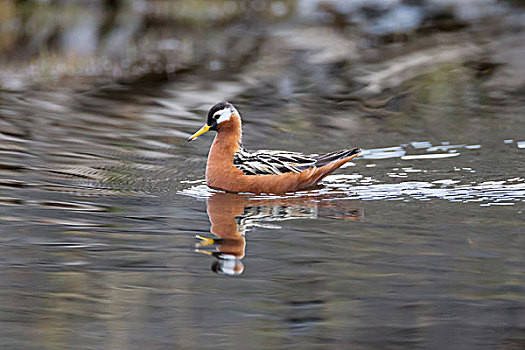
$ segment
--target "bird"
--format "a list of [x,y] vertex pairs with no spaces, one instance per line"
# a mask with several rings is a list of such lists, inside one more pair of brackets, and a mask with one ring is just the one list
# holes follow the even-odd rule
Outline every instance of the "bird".
[[281,194],[314,188],[325,177],[361,153],[360,148],[345,149],[324,154],[303,154],[299,152],[272,150],[264,150],[250,151],[244,148],[242,141],[242,126],[241,115],[231,103],[223,101],[215,104],[209,109],[205,125],[187,139],[189,143],[210,130],[218,132],[208,154],[206,170],[206,183],[210,188],[227,192],[262,194]]

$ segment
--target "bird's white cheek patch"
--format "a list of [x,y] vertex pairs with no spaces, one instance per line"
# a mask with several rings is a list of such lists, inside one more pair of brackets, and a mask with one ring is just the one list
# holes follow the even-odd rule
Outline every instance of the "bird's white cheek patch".
[[220,116],[217,120],[218,125],[219,124],[230,119],[232,114],[230,110],[229,109],[225,109],[219,112]]

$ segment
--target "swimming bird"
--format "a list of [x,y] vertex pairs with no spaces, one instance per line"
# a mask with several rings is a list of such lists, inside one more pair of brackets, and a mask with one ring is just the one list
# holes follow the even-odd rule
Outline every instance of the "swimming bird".
[[347,149],[324,154],[313,154],[307,155],[297,152],[268,150],[248,151],[242,146],[242,124],[240,114],[232,104],[227,102],[219,102],[210,108],[205,125],[191,136],[187,141],[192,141],[210,130],[218,132],[209,151],[207,162],[206,173],[207,184],[210,188],[230,192],[268,193],[279,194],[311,188],[332,172],[355,157],[362,151],[358,148]]

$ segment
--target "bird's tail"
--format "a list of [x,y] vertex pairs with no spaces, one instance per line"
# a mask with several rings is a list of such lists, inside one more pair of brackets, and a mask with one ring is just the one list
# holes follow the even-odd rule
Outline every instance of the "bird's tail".
[[362,151],[361,150],[360,148],[355,148],[351,149],[347,149],[328,153],[320,155],[316,157],[315,156],[316,162],[315,166],[317,167],[321,167],[328,164],[338,160],[353,156],[358,154]]

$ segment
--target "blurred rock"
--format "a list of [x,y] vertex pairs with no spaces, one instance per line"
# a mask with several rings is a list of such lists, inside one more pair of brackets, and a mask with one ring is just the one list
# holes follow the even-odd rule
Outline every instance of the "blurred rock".
[[491,64],[498,64],[497,74],[493,74],[483,85],[488,91],[501,90],[507,92],[516,92],[525,90],[525,35],[520,34],[516,35],[507,36],[500,41],[491,42],[488,46],[492,52],[491,59]]
[[355,99],[383,98],[384,92],[398,87],[409,80],[432,71],[447,63],[465,64],[475,70],[476,77],[485,79],[484,87],[500,86],[509,91],[523,87],[521,55],[525,25],[523,8],[510,1],[368,0],[345,1],[325,0],[265,0],[244,2],[200,0],[158,1],[84,1],[52,2],[7,0],[0,3],[0,67],[0,89],[19,90],[36,83],[71,83],[86,77],[98,83],[145,81],[169,81],[188,73],[214,80],[240,79],[249,87],[256,80],[276,90],[277,97],[292,103],[292,96],[308,91],[322,98],[346,104]]

